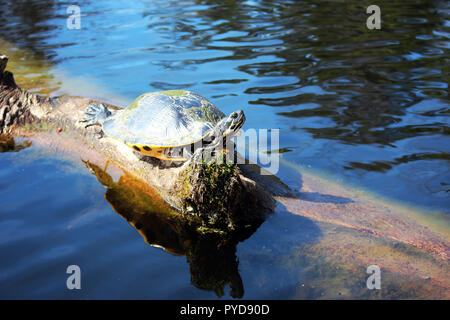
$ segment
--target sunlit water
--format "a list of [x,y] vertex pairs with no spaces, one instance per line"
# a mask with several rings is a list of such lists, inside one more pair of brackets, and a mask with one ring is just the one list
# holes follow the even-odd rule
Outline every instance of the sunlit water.
[[[199,93],[213,102],[226,114],[240,108],[247,114],[246,128],[279,128],[283,160],[323,172],[339,180],[410,205],[420,206],[424,211],[449,213],[450,160],[448,78],[450,25],[448,4],[444,1],[377,2],[382,10],[382,31],[367,30],[365,8],[372,3],[345,1],[133,1],[79,1],[82,15],[80,30],[69,30],[66,25],[68,1],[0,1],[0,28],[4,39],[27,52],[15,66],[32,60],[39,62],[16,71],[12,60],[11,70],[19,73],[18,83],[41,94],[58,94],[62,92],[99,97],[124,106],[145,91],[185,88]],[[103,198],[104,189],[95,178],[65,162],[41,158],[26,160],[36,150],[32,148],[16,153],[0,154],[1,249],[0,271],[1,297],[214,298],[214,292],[198,290],[190,284],[190,274],[184,257],[174,256],[148,246],[131,226],[116,214]],[[245,298],[292,298],[303,279],[276,258],[289,255],[289,247],[301,246],[319,236],[307,221],[291,218],[279,209],[277,219],[269,219],[254,236],[238,246],[241,276],[246,289]],[[78,293],[65,290],[65,267],[72,262],[81,265],[87,277],[95,277],[95,286]],[[293,188],[301,188],[301,174],[282,164],[278,176]],[[277,238],[273,231],[292,225],[299,226]],[[310,236],[298,239],[298,229],[310,231]],[[305,297],[318,298],[324,293],[311,290]],[[274,266],[268,269],[262,268],[270,261]],[[280,277],[268,278],[269,273]]]

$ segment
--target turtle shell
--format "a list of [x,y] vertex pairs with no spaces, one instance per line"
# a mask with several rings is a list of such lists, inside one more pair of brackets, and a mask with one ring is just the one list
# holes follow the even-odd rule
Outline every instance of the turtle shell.
[[105,120],[103,127],[105,133],[110,136],[118,139],[130,144],[136,144],[152,146],[169,147],[187,145],[198,141],[209,134],[214,127],[225,115],[216,107],[210,102],[203,97],[193,92],[182,90],[172,90],[168,91],[154,92],[144,94],[135,99],[128,107]]

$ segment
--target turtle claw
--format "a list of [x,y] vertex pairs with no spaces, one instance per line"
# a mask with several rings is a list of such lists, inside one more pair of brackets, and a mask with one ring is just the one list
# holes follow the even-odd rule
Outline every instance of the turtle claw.
[[102,104],[95,105],[90,103],[88,107],[85,111],[85,115],[86,117],[79,122],[85,123],[85,128],[95,125],[101,125],[104,121],[105,119],[111,115],[111,112]]
[[81,122],[85,124],[85,128],[88,128],[89,127],[97,124],[96,121],[91,118],[86,118],[79,121],[80,122]]

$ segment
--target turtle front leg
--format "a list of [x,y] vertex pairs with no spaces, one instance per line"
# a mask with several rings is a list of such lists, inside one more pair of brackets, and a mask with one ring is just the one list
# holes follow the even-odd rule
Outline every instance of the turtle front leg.
[[89,107],[86,109],[85,114],[85,118],[81,120],[80,121],[80,122],[85,123],[85,128],[95,125],[102,125],[102,124],[105,120],[105,119],[111,115],[111,112],[102,104],[93,105],[95,104],[89,104]]
[[195,164],[202,163],[202,162],[209,163],[213,161],[220,163],[224,162],[223,157],[218,157],[218,155],[224,155],[223,149],[223,145],[221,143],[220,139],[216,139],[213,143],[209,144],[206,146],[197,148],[193,154],[192,157],[193,161]]

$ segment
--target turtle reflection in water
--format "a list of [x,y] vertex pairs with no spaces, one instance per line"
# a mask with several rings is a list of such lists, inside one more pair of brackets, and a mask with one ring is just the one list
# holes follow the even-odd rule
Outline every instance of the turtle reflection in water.
[[236,247],[239,242],[243,241],[252,235],[262,222],[256,223],[238,232],[227,233],[217,232],[213,229],[204,228],[198,217],[184,215],[175,211],[162,200],[152,188],[127,173],[121,176],[116,183],[108,172],[107,168],[103,169],[88,161],[83,161],[88,168],[106,188],[105,198],[116,212],[135,228],[149,245],[161,248],[172,254],[185,255],[190,268],[191,282],[197,288],[214,291],[220,297],[224,295],[224,286],[229,285],[231,298],[243,298],[244,291],[243,284],[238,269],[238,263],[236,255]]
[[154,92],[143,94],[136,99],[126,108],[112,115],[110,111],[102,104],[89,106],[85,112],[86,118],[80,121],[85,123],[86,127],[93,125],[101,125],[106,135],[122,141],[130,147],[144,155],[168,161],[188,161],[193,155],[195,161],[208,151],[212,151],[222,146],[227,146],[227,141],[237,135],[245,120],[245,116],[243,110],[238,110],[227,116],[205,98],[195,93],[184,90],[170,90],[168,91]]

